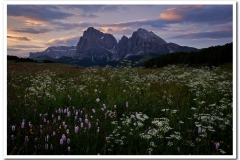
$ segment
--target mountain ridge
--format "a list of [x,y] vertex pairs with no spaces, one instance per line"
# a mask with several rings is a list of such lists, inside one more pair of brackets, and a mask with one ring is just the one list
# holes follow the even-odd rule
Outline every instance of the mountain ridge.
[[49,57],[57,59],[63,56],[83,61],[84,59],[92,61],[93,64],[101,63],[105,63],[111,61],[117,61],[129,57],[143,55],[147,54],[152,53],[157,56],[175,52],[183,52],[198,51],[199,49],[192,47],[185,46],[181,46],[172,42],[168,43],[163,39],[151,31],[141,28],[138,29],[132,33],[131,37],[127,38],[124,34],[118,43],[116,39],[112,34],[102,32],[92,27],[90,27],[84,31],[82,36],[79,39],[78,43],[74,46],[56,46],[48,47],[45,51],[41,52],[34,53],[30,52],[29,58],[34,58],[38,56],[48,55]]

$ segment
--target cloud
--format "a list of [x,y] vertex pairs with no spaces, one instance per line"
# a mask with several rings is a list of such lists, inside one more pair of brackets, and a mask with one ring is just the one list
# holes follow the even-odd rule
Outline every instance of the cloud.
[[172,8],[162,11],[159,16],[161,20],[165,21],[167,23],[199,23],[211,25],[214,24],[220,24],[230,22],[232,21],[232,5],[186,5],[175,8]]
[[71,10],[75,9],[83,11],[85,13],[93,13],[106,12],[110,12],[114,11],[115,12],[119,12],[120,7],[121,8],[124,8],[124,6],[118,5],[68,5],[64,6],[60,6],[66,9]]
[[21,29],[13,29],[10,31],[19,32],[27,33],[34,34],[40,34],[47,33],[51,31],[52,31],[52,30],[44,28],[37,28],[39,29],[33,28],[23,28]]
[[225,29],[223,30],[219,30],[203,32],[199,32],[183,34],[178,35],[170,37],[168,38],[171,39],[207,39],[212,40],[221,39],[232,38],[232,30],[230,29]]
[[74,15],[74,14],[69,13],[60,11],[58,7],[53,5],[7,5],[7,15],[10,16],[18,17],[23,18],[26,20],[34,21],[49,22],[51,21],[64,19]]
[[182,14],[178,12],[180,11],[173,8],[169,8],[171,9],[168,9],[164,11],[161,13],[160,12],[160,17],[162,20],[171,21],[180,21],[184,18]]
[[11,45],[6,47],[9,49],[17,49],[15,48],[20,49],[26,49],[29,48],[27,49],[32,48],[45,48],[43,46],[29,45]]
[[94,14],[80,14],[80,17],[89,18],[97,18],[98,16]]
[[156,19],[150,20],[144,19],[142,20],[138,20],[126,22],[123,22],[111,24],[99,25],[99,27],[100,27],[106,31],[110,28],[114,31],[118,31],[121,30],[121,31],[129,29],[134,30],[132,29],[137,30],[139,28],[143,27],[144,26],[148,26],[158,28],[163,28],[167,27],[167,24],[166,24],[162,21],[160,19]]
[[101,24],[97,23],[82,22],[74,23],[68,23],[57,21],[53,22],[52,24],[56,26],[55,29],[60,30],[67,30],[76,29],[83,28],[87,28],[91,26],[95,27],[97,26],[101,26]]
[[30,41],[32,40],[26,37],[17,37],[11,36],[7,36],[7,40],[8,39],[16,41]]
[[23,51],[21,49],[11,48],[7,48],[7,50],[8,54],[10,52],[14,52]]
[[47,42],[46,45],[51,46],[62,46],[60,45],[67,46],[76,46],[78,42],[80,37],[78,36],[73,36],[69,37],[63,37],[56,39],[52,39]]

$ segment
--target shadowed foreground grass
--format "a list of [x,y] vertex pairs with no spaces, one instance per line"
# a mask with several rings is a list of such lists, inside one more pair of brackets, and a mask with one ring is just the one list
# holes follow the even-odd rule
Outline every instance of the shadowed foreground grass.
[[226,154],[231,155],[233,151],[232,132],[232,73],[225,69],[214,68],[210,71],[208,67],[196,68],[184,68],[177,66],[170,66],[159,69],[121,68],[105,68],[101,69],[87,68],[71,68],[67,65],[55,67],[53,63],[42,66],[25,65],[13,63],[8,63],[7,80],[7,154],[12,155],[18,154],[23,155],[60,155],[64,154],[75,155],[142,155],[146,154],[159,155],[211,155]]

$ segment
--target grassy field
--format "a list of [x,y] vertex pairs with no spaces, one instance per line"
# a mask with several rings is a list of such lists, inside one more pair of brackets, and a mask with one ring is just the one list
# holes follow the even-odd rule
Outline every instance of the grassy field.
[[158,69],[132,68],[128,67],[122,68],[74,68],[64,64],[53,64],[15,63],[8,60],[7,73],[7,155],[64,155],[150,155],[233,155],[232,126],[233,103],[232,78],[232,65],[228,64],[211,70],[207,67],[195,68],[186,68],[173,65]]

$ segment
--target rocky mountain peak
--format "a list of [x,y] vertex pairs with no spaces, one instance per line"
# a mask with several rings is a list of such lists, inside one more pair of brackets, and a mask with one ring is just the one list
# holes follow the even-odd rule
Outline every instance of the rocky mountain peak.
[[77,45],[77,49],[76,53],[75,58],[80,59],[82,59],[87,58],[92,59],[93,62],[102,61],[106,61],[110,60],[112,50],[117,43],[116,39],[111,34],[100,32],[102,31],[97,30],[92,27],[89,27],[85,32],[84,30],[83,36],[81,36],[79,41]]
[[164,54],[172,52],[184,50],[180,45],[179,47],[174,44],[169,44],[151,31],[147,31],[146,29],[140,28],[137,31],[133,32],[132,36],[129,38],[124,35],[122,37],[118,43],[114,37],[110,34],[102,32],[93,28],[94,27],[89,27],[85,32],[84,30],[83,36],[81,36],[79,41],[77,45],[77,49],[75,58],[80,59],[92,59],[93,62],[100,62],[120,59],[125,58],[129,56],[134,56],[143,54],[148,53],[153,53]]

